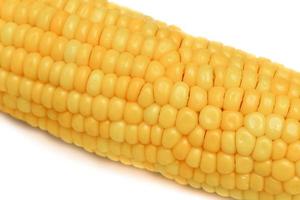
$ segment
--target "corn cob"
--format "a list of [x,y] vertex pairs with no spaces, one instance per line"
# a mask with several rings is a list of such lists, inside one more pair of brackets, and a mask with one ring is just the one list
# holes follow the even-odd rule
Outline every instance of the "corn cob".
[[206,39],[193,37],[184,33],[178,29],[143,15],[102,0],[0,0],[0,110],[35,127],[44,130],[68,143],[74,144],[100,156],[126,164],[156,172],[181,184],[187,185],[226,197],[245,200],[300,200],[300,74],[264,58],[258,58],[245,52]]

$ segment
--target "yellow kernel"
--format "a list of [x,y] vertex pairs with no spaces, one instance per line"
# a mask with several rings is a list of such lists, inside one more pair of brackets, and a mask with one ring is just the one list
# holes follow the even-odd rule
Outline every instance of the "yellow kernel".
[[83,94],[83,96],[82,94],[80,98],[79,111],[80,113],[85,116],[89,116],[91,114],[92,106],[91,108],[92,104],[92,98],[89,96],[85,94]]
[[157,159],[158,163],[165,166],[166,165],[171,164],[174,160],[173,154],[172,154],[171,150],[163,148],[159,148],[157,154]]
[[288,151],[286,156],[289,160],[293,161],[297,161],[300,160],[300,142],[298,141],[294,143],[293,143],[288,146]]
[[115,97],[114,97],[110,100],[109,104],[108,113],[108,118],[113,121],[117,121],[122,119],[125,105],[125,101],[123,99],[119,99]]
[[224,83],[224,87],[226,88],[239,87],[241,82],[242,76],[242,70],[240,68],[232,66],[228,66],[230,67],[226,68]]
[[236,168],[236,172],[240,174],[246,174],[250,173],[253,169],[254,165],[254,163],[251,157],[239,156],[238,154],[235,159]]
[[189,96],[189,89],[188,85],[183,82],[176,82],[171,90],[170,95],[170,101],[169,101],[171,105],[178,109],[185,107],[187,104]]
[[74,83],[74,89],[80,92],[84,92],[86,91],[86,87],[90,73],[91,73],[91,69],[89,67],[85,66],[80,66],[82,67],[78,67],[76,71],[75,78],[76,81]]
[[102,7],[94,7],[92,10],[92,11],[89,17],[90,20],[95,23],[102,23],[104,21],[107,11],[107,10]]
[[91,136],[98,136],[99,134],[99,125],[97,121],[93,118],[92,117],[88,117],[87,119],[86,117],[84,124],[86,133]]
[[292,195],[297,195],[296,200],[300,197],[300,190],[299,192],[300,184],[300,178],[298,177],[294,177],[288,181],[284,183],[284,188],[286,192]]
[[273,161],[272,168],[272,176],[276,179],[280,181],[286,181],[292,178],[295,174],[295,164],[290,161],[286,159],[281,159],[283,160],[278,160],[274,162]]
[[67,92],[62,89],[58,88],[56,88],[53,95],[53,106],[54,110],[58,111],[59,112],[64,112],[66,110],[67,98]]
[[126,96],[128,86],[131,78],[128,76],[122,76],[118,78],[117,81],[115,88],[115,95],[120,98],[125,98]]
[[160,58],[166,54],[167,53],[173,50],[175,50],[175,45],[173,41],[169,38],[165,38],[160,40],[159,41],[156,47],[154,57],[156,59]]
[[83,132],[84,130],[84,118],[80,115],[74,115],[73,114],[72,121],[71,125],[74,130],[78,132]]
[[125,133],[125,123],[123,122],[115,122],[111,123],[109,131],[111,139],[116,142],[121,143],[124,141]]
[[150,126],[144,123],[141,123],[138,127],[138,138],[140,143],[143,144],[149,144],[150,142],[150,137],[151,131]]
[[91,45],[96,46],[94,45],[98,45],[99,40],[101,33],[102,29],[101,24],[98,24],[92,23],[88,32],[87,39],[87,41],[86,42]]
[[254,169],[255,173],[261,176],[269,176],[271,174],[272,162],[273,161],[267,160],[269,161],[259,162],[255,162]]
[[121,52],[125,50],[129,37],[130,33],[131,34],[129,30],[126,28],[119,28],[115,33],[112,43],[112,48],[113,48]]
[[113,73],[117,64],[118,60],[120,56],[120,53],[117,51],[113,49],[109,49],[111,50],[107,50],[104,55],[103,58],[101,66],[101,70],[102,69],[104,73]]
[[87,82],[87,93],[92,96],[98,96],[96,95],[100,94],[102,86],[102,82],[104,75],[102,71],[98,70],[93,70]]
[[241,104],[243,95],[243,90],[240,88],[231,88],[226,91],[224,101],[224,109],[234,111],[239,111],[240,109]]
[[184,73],[182,79],[182,80],[190,86],[192,86],[196,85],[197,76],[198,72],[198,69],[199,67],[193,63],[189,63],[185,66]]
[[174,146],[173,151],[174,157],[179,160],[184,160],[190,151],[191,147],[187,139],[185,138],[183,138]]
[[13,36],[16,31],[17,27],[18,26],[14,23],[10,22],[5,24],[1,27],[1,32],[0,37],[1,43],[6,46],[12,45],[13,43]]
[[234,157],[230,155],[228,155],[224,153],[221,152],[217,154],[217,171],[222,174],[229,174],[233,172],[235,167],[235,164]]
[[87,45],[86,43],[81,45],[81,49],[80,47],[77,52],[76,59],[74,62],[81,66],[81,65],[85,65],[85,66],[89,64],[89,61],[92,49],[93,48],[92,45],[88,44]]
[[283,116],[286,116],[288,112],[290,105],[290,98],[288,96],[284,96],[280,95],[282,96],[276,96],[276,98],[274,108],[274,112],[275,114],[279,114]]
[[278,181],[271,177],[269,177],[265,179],[265,191],[270,194],[277,195],[275,194],[280,194],[282,191],[283,190],[281,182]]
[[145,156],[147,161],[151,163],[155,163],[157,160],[157,149],[156,147],[152,145],[149,145],[145,147]]
[[201,147],[203,143],[205,135],[205,132],[201,127],[197,126],[194,130],[190,132],[188,136],[188,140],[191,145],[195,147]]
[[253,151],[255,147],[256,142],[256,138],[245,128],[241,128],[237,131],[236,136],[236,142],[237,152],[241,155],[245,156],[249,156]]
[[134,145],[132,149],[132,154],[133,160],[140,162],[143,162],[145,159],[145,155],[144,151],[145,151],[144,145],[137,144],[139,145]]
[[254,90],[249,90],[245,91],[245,92],[242,105],[241,106],[241,112],[244,114],[248,114],[254,112],[256,112],[259,105],[260,98],[260,94],[256,90],[252,89]]
[[134,55],[138,55],[140,52],[140,50],[144,40],[144,38],[142,34],[138,32],[132,32],[130,36],[129,37],[127,44],[127,46],[126,50]]
[[19,98],[17,100],[17,109],[24,113],[30,113],[31,111],[31,106],[30,102],[26,101],[26,100]]
[[154,96],[155,102],[159,104],[160,105],[164,105],[168,103],[170,96],[172,86],[172,82],[169,79],[165,78],[159,78],[154,82],[153,89]]
[[275,160],[276,160],[284,158],[287,152],[287,148],[288,148],[286,143],[280,139],[278,139],[273,142],[272,159]]
[[220,180],[220,184],[223,188],[232,190],[233,189],[235,188],[235,173],[230,173],[232,174],[222,175],[221,174]]
[[148,82],[153,82],[160,77],[164,75],[165,71],[165,69],[163,65],[156,61],[152,61],[148,66],[147,71],[146,69],[145,80]]
[[58,86],[60,81],[60,77],[62,70],[65,65],[63,62],[57,62],[55,63],[54,63],[50,70],[49,79],[50,84],[55,85],[53,86]]
[[200,166],[200,169],[204,172],[210,174],[210,173],[214,173],[216,170],[216,154],[203,151],[202,154]]
[[146,83],[141,90],[140,95],[139,93],[138,101],[139,105],[140,105],[145,108],[146,107],[150,106],[154,101],[154,95],[153,88],[152,84],[148,83]]
[[74,14],[71,14],[66,20],[63,27],[62,34],[64,36],[69,39],[75,38],[74,37],[75,33],[80,20],[80,17]]
[[247,173],[247,175],[238,175],[240,174],[236,175],[236,183],[237,189],[242,190],[248,190],[249,188],[250,177]]
[[207,98],[207,94],[205,90],[197,86],[192,86],[190,90],[190,94],[188,102],[188,107],[195,111],[195,112],[199,112],[203,107],[207,105],[208,100]]
[[181,137],[181,134],[174,128],[167,128],[169,129],[165,129],[162,136],[162,144],[164,148],[168,148],[168,149],[172,148],[177,144]]
[[138,127],[134,125],[127,125],[125,131],[125,141],[129,144],[137,144],[138,140]]
[[115,26],[107,26],[107,28],[106,26],[102,32],[99,42],[100,46],[102,46],[108,49],[111,48],[113,39],[116,31],[117,31],[117,27]]
[[49,74],[52,66],[53,66],[53,60],[49,57],[45,57],[41,59],[38,72],[38,79],[43,82],[48,82],[49,78]]
[[36,80],[37,78],[38,68],[39,62],[40,64],[41,57],[40,55],[36,53],[32,53],[25,57],[25,58],[23,66],[24,72],[25,77],[27,77],[31,79]]
[[224,111],[222,114],[221,128],[224,130],[234,131],[238,129],[242,126],[243,122],[243,116],[240,112],[232,111]]
[[219,128],[221,123],[221,117],[222,113],[221,109],[217,108],[218,107],[208,105],[203,108],[200,113],[199,118],[200,125],[205,129],[210,130]]
[[180,176],[186,179],[191,179],[193,175],[193,169],[186,164],[185,163],[181,163],[179,169],[179,176]]
[[224,131],[221,136],[221,148],[224,153],[231,154],[235,154],[236,152],[236,133],[232,131]]
[[264,161],[268,160],[271,156],[272,152],[272,141],[268,138],[264,136],[261,137],[257,139],[253,153],[253,158],[257,161]]
[[50,85],[46,85],[43,89],[41,93],[41,104],[46,107],[46,108],[51,109],[53,104],[52,105],[53,95],[55,89],[54,87]]
[[23,65],[26,54],[27,54],[25,50],[23,49],[16,49],[18,50],[14,51],[14,59],[11,60],[11,71],[16,74],[21,75],[23,72]]
[[273,110],[275,103],[275,95],[271,93],[267,92],[261,95],[261,98],[260,103],[258,108],[258,112],[260,112],[266,115],[267,114],[271,114]]
[[215,87],[211,88],[208,92],[208,104],[214,106],[221,108],[223,107],[225,92],[225,88],[223,87]]
[[19,76],[17,76],[15,75],[11,73],[7,76],[5,88],[7,89],[7,93],[14,96],[18,96],[19,94],[19,89],[21,81]]
[[198,70],[197,81],[197,85],[205,90],[209,90],[213,85],[213,68],[209,65],[202,65],[204,66],[200,66],[200,68]]
[[245,116],[244,123],[245,127],[247,128],[250,133],[257,137],[260,136],[264,135],[265,132],[266,120],[264,115],[258,112],[254,112],[254,113],[249,114]]
[[152,144],[157,146],[161,145],[161,141],[163,130],[158,126],[152,126],[151,129],[151,134],[150,139]]
[[179,110],[176,121],[176,127],[182,134],[187,135],[195,128],[198,122],[198,117],[196,113],[192,110],[188,108],[181,108],[183,109]]
[[138,78],[134,78],[132,79],[131,80],[129,84],[128,89],[128,90],[126,98],[129,101],[136,101],[139,95],[142,88],[145,83],[144,79]]
[[254,191],[262,191],[264,186],[264,178],[254,173],[250,175],[250,189]]
[[300,125],[298,121],[294,119],[287,119],[284,124],[284,126],[281,137],[283,140],[284,141],[289,144],[298,141],[300,137]]
[[198,49],[193,52],[192,61],[200,65],[203,64],[208,64],[210,58],[210,54],[208,50],[206,49]]
[[63,60],[64,57],[65,47],[68,41],[66,41],[68,40],[62,37],[59,37],[54,41],[50,55],[55,61],[58,61]]
[[130,53],[124,52],[126,53],[122,53],[118,59],[117,64],[116,62],[116,67],[115,72],[119,75],[130,75],[132,64],[134,59],[133,55],[130,54]]
[[77,68],[75,64],[67,64],[62,70],[60,77],[60,84],[64,89],[69,90],[73,89],[75,80],[74,77],[75,79],[76,68]]
[[76,61],[76,60],[78,53],[79,49],[83,48],[80,46],[82,46],[80,42],[76,40],[71,40],[67,42],[65,48],[64,54],[64,58],[65,62],[70,63],[75,63]]
[[291,103],[287,117],[292,118],[298,120],[300,120],[300,100],[297,98],[294,99],[293,100],[292,98]]
[[178,52],[179,51],[173,50],[175,51],[172,51],[166,54],[160,58],[160,62],[166,67],[169,67],[174,65],[175,64],[180,62],[180,56]]
[[132,124],[137,124],[141,122],[143,118],[143,111],[141,107],[136,103],[126,103],[124,110],[124,118],[125,122]]
[[80,94],[74,91],[73,91],[68,94],[67,102],[67,106],[68,110],[72,113],[78,113],[79,111],[80,96],[81,96]]
[[219,130],[209,130],[211,131],[207,131],[204,140],[204,149],[210,152],[214,152],[215,153],[219,151],[221,143],[221,131]]
[[159,114],[159,124],[162,128],[166,128],[173,127],[175,124],[177,116],[177,110],[173,107],[169,105],[166,105],[162,107]]
[[144,115],[143,117],[145,122],[150,125],[154,125],[158,122],[160,110],[160,108],[157,104],[153,104],[149,106],[144,110]]
[[113,97],[115,89],[115,85],[117,81],[117,76],[114,74],[108,74],[103,77],[102,83],[101,94],[103,94],[105,96],[110,98]]
[[147,68],[149,63],[150,63],[150,59],[149,58],[145,56],[140,55],[136,57],[135,58],[133,62],[133,64],[131,68],[131,74],[133,77],[137,77],[141,78],[144,77]]

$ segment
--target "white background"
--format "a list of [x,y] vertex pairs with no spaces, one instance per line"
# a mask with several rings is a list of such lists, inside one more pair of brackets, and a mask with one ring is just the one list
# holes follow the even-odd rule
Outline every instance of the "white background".
[[[0,200],[13,200],[26,199],[37,200],[70,199],[74,200],[85,199],[89,200],[112,199],[151,200],[155,199],[190,200],[201,200],[222,199],[214,195],[210,195],[187,187],[180,186],[155,174],[129,167],[91,155],[78,148],[66,144],[49,136],[43,132],[29,127],[0,113]],[[224,43],[250,52],[260,56],[264,56],[295,69],[300,69],[300,14],[297,0],[293,1],[283,0],[273,1],[250,0],[246,1],[234,0],[219,1],[215,0],[206,1],[200,0],[115,0],[115,2],[125,5],[172,24],[177,25],[187,32],[198,36],[202,36],[212,40],[220,41]]]

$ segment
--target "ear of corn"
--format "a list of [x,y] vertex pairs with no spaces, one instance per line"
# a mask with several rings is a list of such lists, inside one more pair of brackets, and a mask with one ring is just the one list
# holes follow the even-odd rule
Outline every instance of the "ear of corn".
[[300,200],[300,74],[263,58],[257,58],[242,51],[200,38],[189,36],[178,29],[132,11],[101,0],[37,0],[0,0],[0,110],[60,138],[68,143],[72,143],[88,151],[115,161],[156,172],[181,184],[203,189],[227,197],[245,200]]

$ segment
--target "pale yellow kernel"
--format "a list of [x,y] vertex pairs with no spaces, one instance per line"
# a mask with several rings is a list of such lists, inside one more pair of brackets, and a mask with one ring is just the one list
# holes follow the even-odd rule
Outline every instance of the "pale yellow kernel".
[[62,35],[69,39],[75,38],[74,37],[75,33],[80,20],[80,17],[74,14],[70,15],[69,16],[66,20],[64,24],[64,26],[62,31]]
[[283,141],[284,141],[289,144],[298,141],[300,137],[300,125],[298,121],[294,119],[287,119],[284,124],[284,126],[281,137]]
[[66,111],[67,97],[68,95],[66,91],[62,89],[58,88],[56,88],[53,95],[53,106],[54,110],[59,111],[57,112],[62,112]]
[[157,146],[161,145],[161,141],[163,130],[163,129],[158,126],[152,126],[151,128],[151,132],[150,139],[152,144]]
[[271,177],[269,177],[265,179],[265,190],[267,193],[275,195],[280,194],[283,190],[281,182]]
[[11,73],[9,73],[6,80],[5,88],[7,89],[7,93],[11,95],[18,96],[19,92],[19,88],[21,81],[20,77],[15,75]]
[[225,92],[225,88],[223,87],[215,87],[211,88],[208,92],[208,104],[214,106],[221,108],[223,107]]
[[172,154],[171,150],[162,148],[159,148],[157,154],[157,159],[158,163],[165,166],[166,165],[171,164],[174,160],[173,154]]
[[112,140],[116,142],[120,143],[124,142],[125,134],[125,127],[126,127],[125,123],[121,121],[122,122],[115,122],[111,123],[109,130],[109,133]]
[[213,75],[213,68],[209,65],[203,65],[199,67],[197,75],[197,79],[196,81],[197,85],[205,90],[209,90],[213,85],[214,76]]
[[241,156],[237,155],[235,159],[236,171],[237,173],[242,174],[248,174],[252,171],[254,167],[254,163],[251,157]]
[[281,159],[283,160],[278,160],[274,162],[273,161],[272,168],[272,176],[276,179],[280,181],[286,181],[292,178],[295,174],[295,164],[290,161],[286,159]]
[[122,119],[125,105],[125,101],[123,99],[119,99],[119,98],[114,97],[110,100],[108,110],[108,118],[113,121],[117,121]]
[[173,151],[174,157],[179,160],[184,160],[190,151],[191,147],[187,139],[185,138],[183,138],[174,146]]
[[37,79],[38,69],[39,64],[41,59],[41,57],[40,55],[36,53],[32,53],[25,57],[24,63],[23,66],[24,73],[25,77],[35,80]]
[[106,139],[104,139],[100,137],[98,137],[97,140],[97,151],[103,154],[106,154],[108,151],[108,140]]
[[73,115],[72,120],[72,121],[71,125],[74,130],[78,132],[83,132],[84,130],[84,119],[81,115],[77,114],[79,115]]
[[300,100],[297,98],[295,98],[291,100],[291,103],[287,117],[292,118],[298,120],[300,120]]
[[230,173],[232,174],[222,175],[221,174],[220,181],[220,185],[224,188],[230,190],[234,189],[235,187],[235,173]]
[[131,76],[136,77],[143,78],[146,72],[146,70],[148,66],[149,62],[150,64],[150,60],[149,58],[145,56],[140,55],[136,57],[135,58],[133,62],[133,64],[131,68]]
[[201,158],[200,169],[204,172],[210,174],[210,173],[214,173],[216,170],[216,164],[217,166],[216,159],[216,154],[203,151],[202,154]]
[[145,148],[145,154],[146,160],[150,163],[155,163],[157,160],[157,148],[155,146],[151,145],[147,145]]
[[135,125],[127,125],[125,131],[125,141],[129,144],[137,144],[138,140],[138,127]]
[[92,22],[97,23],[102,23],[104,21],[107,11],[105,8],[98,6],[100,7],[96,6],[98,7],[94,7],[91,12],[89,16],[89,18]]
[[153,104],[149,106],[144,110],[144,115],[143,117],[145,122],[150,125],[154,125],[157,124],[159,117],[160,112],[160,108],[157,104]]
[[18,98],[17,101],[17,109],[24,113],[30,113],[31,111],[31,106],[30,102],[27,101],[21,98]]
[[262,176],[267,176],[271,175],[272,169],[272,161],[268,160],[269,161],[259,162],[255,162],[254,167],[254,172],[259,175]]
[[224,83],[224,87],[226,88],[239,87],[241,82],[242,76],[242,70],[239,68],[234,66],[230,66],[227,68],[226,69]]
[[151,127],[148,125],[144,123],[141,123],[138,127],[138,138],[140,143],[143,144],[149,144],[150,142]]
[[46,85],[43,89],[41,93],[41,104],[46,107],[46,108],[51,109],[53,104],[52,103],[53,98],[53,94],[55,90],[55,88],[54,87],[50,85]]
[[113,97],[115,89],[115,85],[117,81],[117,76],[114,74],[108,74],[104,76],[102,82],[101,94],[102,94],[107,97]]
[[115,88],[115,95],[120,98],[125,98],[127,93],[128,86],[131,78],[128,76],[122,76],[118,78],[117,81]]
[[156,59],[160,58],[167,53],[175,49],[175,45],[173,41],[169,38],[164,38],[160,40],[159,41],[156,47],[154,57]]
[[271,114],[273,110],[275,103],[275,95],[269,92],[266,92],[262,94],[261,97],[260,103],[258,108],[258,112],[260,112],[266,115],[267,114]]
[[190,132],[188,136],[188,140],[191,145],[195,147],[201,147],[203,143],[205,135],[205,131],[199,126],[197,126],[194,130]]
[[232,131],[224,131],[221,136],[221,148],[224,153],[231,154],[235,154],[236,152],[236,133]]
[[198,117],[196,113],[197,112],[195,112],[189,108],[181,108],[183,109],[179,110],[176,121],[176,127],[179,131],[181,133],[185,135],[188,135],[196,126],[198,122]]
[[143,118],[143,111],[141,107],[136,103],[132,103],[128,102],[129,103],[126,103],[124,110],[124,118],[125,122],[129,123],[130,124],[137,124],[141,122]]
[[190,63],[186,64],[186,65],[184,69],[184,73],[182,77],[182,80],[190,86],[195,86],[196,84],[197,77],[198,71],[198,67],[199,69],[198,65],[197,65],[193,63]]
[[288,148],[286,143],[280,139],[276,139],[278,140],[273,141],[272,158],[274,160],[276,160],[284,158],[287,152],[287,148]]
[[173,86],[170,93],[170,99],[169,101],[172,106],[178,109],[185,107],[187,104],[189,96],[189,88],[187,84],[183,82],[178,82],[173,85]]
[[256,112],[259,105],[260,99],[260,93],[254,89],[249,89],[251,90],[246,90],[244,95],[242,104],[240,109],[243,114],[248,114],[254,112]]
[[89,29],[87,37],[87,43],[90,44],[94,46],[98,45],[99,40],[101,33],[102,29],[101,24],[91,23],[90,29]]
[[232,155],[224,154],[226,153],[219,152],[217,155],[217,171],[222,174],[229,174],[233,172],[235,167],[235,161],[233,156]]
[[238,129],[242,126],[243,122],[243,116],[240,112],[232,111],[225,111],[222,113],[222,117],[221,128],[224,130],[234,131]]
[[160,105],[164,105],[168,103],[170,96],[172,85],[172,81],[166,78],[162,77],[163,78],[159,78],[154,82],[153,89],[155,102],[159,104]]
[[77,68],[74,80],[77,80],[74,83],[74,89],[77,91],[82,93],[86,91],[86,87],[90,73],[91,73],[91,71],[90,67],[85,66],[81,66]]
[[179,173],[179,165],[180,163],[175,161],[175,162],[172,163],[165,167],[166,172],[170,174],[170,175],[177,176]]
[[166,128],[173,127],[175,124],[177,116],[177,110],[173,107],[169,105],[165,105],[160,109],[159,118],[159,124],[162,128]]
[[300,159],[300,143],[298,140],[297,142],[290,144],[288,147],[287,155],[286,156],[289,160],[294,161],[299,161]]
[[128,40],[131,33],[130,32],[127,28],[119,28],[115,33],[112,43],[112,48],[113,48],[121,52],[124,51],[127,45]]
[[55,61],[58,61],[63,60],[64,56],[65,47],[68,41],[67,39],[62,37],[57,37],[52,46],[52,49],[50,55]]
[[271,157],[272,151],[272,142],[268,137],[264,136],[260,137],[256,140],[256,142],[255,147],[253,153],[253,158],[257,161],[265,161]]
[[93,136],[98,136],[99,134],[99,125],[97,121],[93,118],[92,117],[88,117],[87,119],[86,117],[84,124],[85,122],[85,130],[88,135]]
[[256,112],[254,113],[253,113],[246,115],[244,120],[244,124],[248,131],[253,135],[257,137],[261,136],[265,134],[265,130],[266,122],[265,116],[262,113]]
[[107,26],[103,29],[99,42],[100,45],[108,49],[110,49],[111,48],[113,39],[116,31],[117,31],[117,27],[115,26]]
[[91,108],[92,104],[92,100],[94,100],[89,96],[85,94],[83,94],[83,96],[82,94],[80,98],[79,111],[80,113],[85,116],[89,116],[91,114],[92,106]]
[[76,61],[76,57],[77,59],[78,52],[81,47],[82,46],[80,42],[76,40],[71,40],[67,42],[65,47],[64,56],[64,61],[68,63],[75,63]]
[[256,138],[245,128],[241,128],[237,131],[236,136],[236,144],[237,152],[241,155],[245,156],[249,156],[253,151],[255,147],[256,142]]
[[205,129],[210,130],[219,128],[221,123],[221,119],[222,113],[221,109],[217,108],[218,107],[208,105],[203,108],[200,113],[199,118],[200,125]]
[[73,89],[74,85],[74,79],[76,71],[76,67],[77,68],[75,64],[68,64],[63,67],[60,77],[60,84],[64,89],[69,90]]
[[145,76],[145,80],[148,82],[153,82],[160,77],[165,73],[165,69],[163,65],[156,61],[153,61],[148,65]]
[[5,24],[1,27],[1,30],[0,39],[3,45],[8,46],[13,44],[13,36],[16,31],[17,27],[18,26],[14,23],[10,22]]
[[254,191],[262,191],[264,186],[264,178],[254,173],[250,175],[250,189]]
[[180,56],[178,52],[179,51],[173,50],[175,51],[172,51],[166,54],[160,58],[160,62],[166,67],[169,67],[174,65],[175,64],[180,62]]
[[50,84],[55,85],[53,86],[58,86],[59,84],[62,70],[65,65],[64,62],[58,62],[54,63],[50,70],[49,79]]
[[181,138],[181,134],[174,128],[167,128],[169,129],[165,129],[162,136],[162,144],[164,148],[168,148],[168,149],[172,148],[178,143]]
[[48,82],[49,78],[49,75],[51,68],[52,67],[54,62],[53,61],[50,57],[45,57],[41,59],[38,69],[38,78],[40,81],[45,83]]
[[244,91],[240,88],[231,88],[226,91],[224,99],[224,109],[234,111],[239,111],[240,109],[241,104]]
[[116,72],[115,71],[115,70],[118,60],[120,56],[120,52],[117,51],[113,49],[109,49],[111,50],[107,50],[104,55],[102,61],[101,68],[105,74],[110,73]]
[[139,95],[138,100],[138,104],[145,108],[146,107],[150,106],[154,101],[154,95],[153,88],[152,84],[148,83],[146,83],[143,87]]
[[74,113],[78,113],[79,109],[80,98],[80,94],[77,92],[73,91],[68,94],[67,103],[67,107],[70,112]]
[[[294,177],[292,178],[288,181],[284,183],[284,188],[286,192],[292,195],[300,195],[300,189],[299,191],[300,185],[300,178],[298,177]],[[295,199],[297,200],[297,198]]]
[[96,95],[100,94],[102,86],[102,82],[104,75],[102,71],[100,70],[93,70],[87,82],[87,93],[92,96],[98,96]]
[[132,64],[134,60],[134,56],[129,53],[125,52],[126,53],[122,53],[118,59],[117,64],[116,62],[116,67],[115,72],[119,75],[126,75],[126,76],[130,75]]
[[278,95],[280,96],[276,96],[274,108],[274,110],[273,110],[275,114],[279,114],[283,116],[286,116],[288,112],[290,105],[290,98],[288,96]]
[[248,174],[242,175],[238,174],[237,176],[236,174],[236,183],[237,189],[242,190],[248,190],[249,188],[250,176]]
[[145,80],[140,78],[134,78],[132,79],[131,80],[129,84],[128,89],[128,90],[126,98],[129,101],[137,101],[137,99],[144,84],[145,84]]
[[140,52],[140,50],[144,40],[144,38],[142,34],[138,32],[133,32],[129,37],[127,44],[127,46],[126,50],[134,55],[138,55]]
[[266,117],[266,122],[265,133],[270,139],[274,140],[280,138],[284,125],[284,118],[282,116],[275,114],[271,114]]
[[221,143],[221,130],[211,130],[206,132],[204,140],[204,149],[211,152],[215,152],[215,153],[219,151]]
[[210,52],[206,49],[196,49],[198,50],[194,50],[193,53],[192,57],[192,61],[200,65],[203,64],[208,64],[208,63],[210,59]]
[[205,90],[200,87],[196,86],[194,86],[190,88],[190,94],[188,102],[188,107],[195,111],[195,112],[199,112],[203,107],[207,105],[208,100],[207,98],[207,94]]

